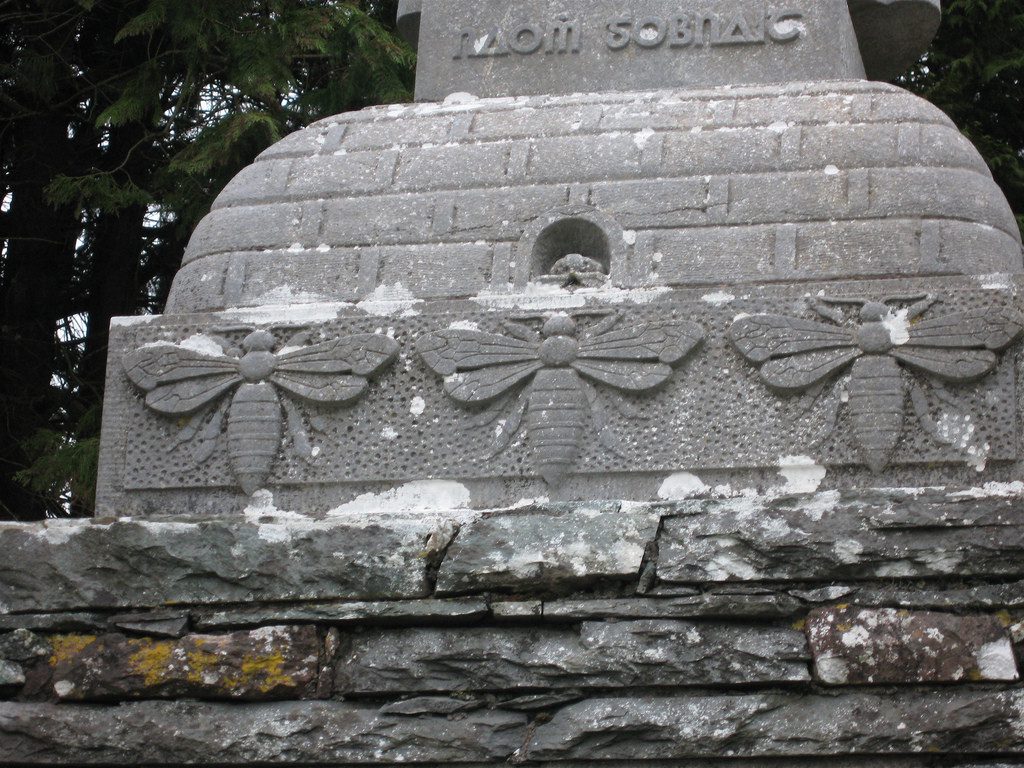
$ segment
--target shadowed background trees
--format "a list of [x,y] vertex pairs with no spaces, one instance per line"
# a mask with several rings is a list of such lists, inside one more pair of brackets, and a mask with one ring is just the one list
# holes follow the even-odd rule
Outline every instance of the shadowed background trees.
[[0,519],[89,512],[93,492],[108,329],[110,317],[160,311],[192,229],[227,182],[271,143],[323,116],[380,103],[410,100],[414,55],[394,34],[395,0],[0,0],[0,411]]
[[[160,311],[191,232],[225,184],[272,142],[322,117],[375,104],[410,100],[415,57],[393,31],[397,0],[0,0],[0,520],[90,513],[93,499],[108,328],[111,317]],[[925,59],[900,82],[946,110],[982,151],[1024,225],[1024,4],[1019,0],[946,0],[943,31]]]

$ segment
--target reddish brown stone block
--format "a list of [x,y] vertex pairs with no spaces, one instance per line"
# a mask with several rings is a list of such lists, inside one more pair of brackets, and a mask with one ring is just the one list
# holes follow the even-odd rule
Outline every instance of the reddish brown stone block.
[[843,605],[814,611],[808,619],[807,632],[814,661],[815,675],[823,683],[834,685],[897,683],[979,681],[1017,681],[1019,677],[1014,651],[1007,630],[995,616],[965,616],[933,612],[914,612],[892,609],[866,609]]
[[317,680],[320,646],[315,627],[272,627],[221,635],[189,635],[179,639],[130,638],[120,634],[55,636],[51,638],[53,653],[35,670],[26,692],[40,696],[53,696],[66,701],[108,701],[142,699],[187,698],[218,700],[250,700],[299,699],[311,696]]

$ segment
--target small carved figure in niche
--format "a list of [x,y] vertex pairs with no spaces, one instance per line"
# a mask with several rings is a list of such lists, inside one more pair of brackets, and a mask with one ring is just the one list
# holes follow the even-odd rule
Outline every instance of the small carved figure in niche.
[[[587,425],[591,419],[605,443],[606,426],[592,382],[626,393],[647,393],[667,382],[674,370],[704,338],[703,330],[691,321],[673,320],[643,322],[616,329],[622,315],[615,312],[581,333],[576,319],[562,313],[547,317],[539,333],[526,325],[509,321],[504,324],[510,335],[455,328],[426,335],[417,341],[417,350],[428,367],[445,379],[445,391],[457,404],[469,406],[488,404],[510,395],[525,383],[511,412],[498,426],[494,456],[507,448],[525,422],[538,473],[552,486],[558,486],[577,464]],[[492,422],[503,412],[498,408]]]
[[578,288],[598,288],[605,284],[608,279],[604,266],[596,260],[577,253],[573,253],[560,258],[551,268],[548,275],[541,277],[542,281],[557,283],[560,287],[572,290]]
[[229,461],[238,484],[249,496],[264,485],[280,452],[286,420],[293,445],[310,458],[319,452],[310,446],[301,414],[288,397],[280,397],[280,390],[306,404],[337,406],[352,404],[366,391],[369,379],[391,364],[399,352],[396,341],[379,333],[354,335],[275,354],[276,339],[269,331],[257,330],[245,337],[239,355],[220,355],[168,343],[147,345],[124,357],[123,366],[131,382],[146,395],[145,406],[160,414],[179,417],[197,414],[234,389],[234,394],[220,402],[205,431],[203,453],[196,458],[202,462],[214,453],[220,435],[226,432]]
[[[769,388],[786,395],[810,390],[851,366],[848,403],[853,425],[853,435],[866,464],[876,473],[888,466],[904,428],[906,387],[901,365],[956,385],[976,382],[996,369],[999,359],[997,354],[1011,346],[1024,332],[1024,318],[1010,307],[981,308],[920,320],[937,300],[926,295],[888,297],[878,301],[862,298],[814,298],[809,306],[836,326],[783,315],[760,315],[744,317],[732,324],[731,337],[738,351],[749,361],[760,366],[760,377]],[[841,305],[859,306],[859,325],[847,325]],[[889,304],[893,302],[914,303],[901,311]]]

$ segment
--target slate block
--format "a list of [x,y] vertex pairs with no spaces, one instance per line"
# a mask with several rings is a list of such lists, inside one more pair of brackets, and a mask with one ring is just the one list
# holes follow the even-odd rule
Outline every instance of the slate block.
[[556,713],[551,721],[540,725],[519,757],[530,760],[660,760],[728,755],[735,758],[753,756],[943,754],[1005,754],[1024,749],[1024,691],[974,691],[964,690],[945,692],[861,693],[838,696],[764,694],[736,696],[643,697],[595,699],[573,704]]
[[802,634],[789,629],[662,620],[585,623],[579,628],[516,628],[414,629],[353,634],[347,651],[337,664],[336,693],[376,694],[543,689],[721,685],[809,681],[808,654]]
[[339,702],[293,702],[244,706],[188,702],[140,702],[114,707],[0,703],[0,762],[28,765],[109,765],[134,766],[146,764],[241,766],[264,764],[335,765],[341,764],[452,763],[504,761],[522,744],[527,732],[527,716],[498,710],[483,710],[461,714],[456,720],[441,716],[407,716],[384,713],[374,708]]
[[646,547],[655,537],[661,517],[655,512],[618,511],[582,506],[562,513],[556,511],[511,513],[483,516],[465,525],[451,546],[438,574],[437,591],[439,595],[495,589],[527,589],[532,591],[583,584],[603,579],[625,580],[638,578]]
[[675,515],[666,519],[659,542],[658,576],[663,582],[686,583],[777,580],[782,581],[808,580],[1015,577],[1024,574],[1024,525],[1017,498],[977,498],[969,494],[946,496],[940,493],[904,494],[869,491],[824,492],[808,497],[765,497],[681,503]]
[[176,604],[213,604],[233,602],[332,599],[393,599],[423,597],[429,592],[428,559],[423,557],[424,543],[437,526],[429,521],[395,516],[375,516],[369,519],[222,518],[183,522],[71,520],[55,524],[0,524],[0,551],[12,555],[0,561],[0,613],[142,608]]

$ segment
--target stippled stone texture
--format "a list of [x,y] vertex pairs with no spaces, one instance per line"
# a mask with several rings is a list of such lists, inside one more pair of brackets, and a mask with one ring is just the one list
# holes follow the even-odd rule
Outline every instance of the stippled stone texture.
[[928,682],[957,682],[966,680],[1012,682],[1020,678],[1009,633],[995,616],[964,616],[931,612],[915,612],[893,609],[867,609],[846,605],[813,611],[807,621],[807,632],[814,659],[815,677],[822,682],[832,685]]
[[62,701],[113,701],[178,698],[187,699],[239,700],[301,699],[312,697],[320,666],[321,646],[315,627],[270,627],[224,635],[189,635],[177,640],[126,637],[114,634],[97,636],[69,635],[52,637],[53,652],[28,682],[29,694],[51,695]]

